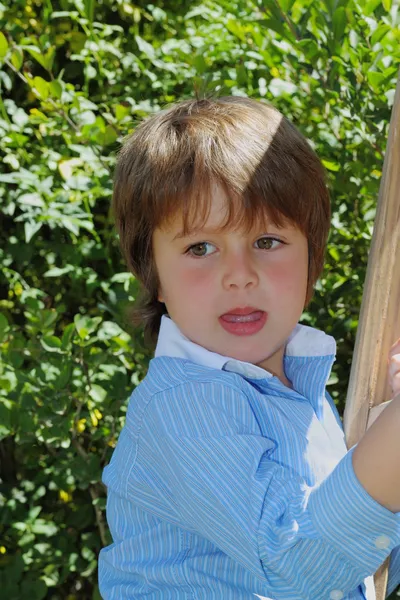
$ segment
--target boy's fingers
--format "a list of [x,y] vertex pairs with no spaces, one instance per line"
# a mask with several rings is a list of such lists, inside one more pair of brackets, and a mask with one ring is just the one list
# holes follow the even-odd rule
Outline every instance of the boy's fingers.
[[388,376],[389,384],[391,388],[393,397],[400,392],[400,354],[397,354],[388,359]]
[[389,354],[389,361],[391,357],[396,354],[400,354],[400,337],[392,346],[390,349]]
[[391,380],[391,384],[392,392],[393,396],[394,396],[400,392],[400,372],[398,372]]
[[389,372],[389,376],[394,376],[399,370],[400,372],[400,354],[396,354],[388,358]]

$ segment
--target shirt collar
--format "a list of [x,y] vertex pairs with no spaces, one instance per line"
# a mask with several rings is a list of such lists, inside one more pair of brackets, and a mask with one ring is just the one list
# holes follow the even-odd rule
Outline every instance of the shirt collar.
[[[167,356],[186,359],[204,366],[231,371],[255,379],[262,379],[274,377],[271,373],[262,368],[250,363],[242,361],[210,351],[188,339],[168,315],[162,315],[157,345],[155,351],[155,357]],[[336,343],[334,338],[317,329],[303,325],[297,324],[288,339],[285,351],[285,357],[298,357],[305,358],[331,356],[336,354]]]

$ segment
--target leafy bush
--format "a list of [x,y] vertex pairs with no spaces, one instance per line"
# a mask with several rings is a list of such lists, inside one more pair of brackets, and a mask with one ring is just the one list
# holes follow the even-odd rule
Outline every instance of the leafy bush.
[[96,582],[97,554],[110,540],[104,518],[105,492],[101,483],[101,470],[109,460],[123,422],[129,394],[145,375],[152,348],[145,348],[141,331],[131,329],[124,312],[137,296],[139,287],[122,262],[110,212],[113,169],[118,148],[137,120],[178,99],[209,93],[244,95],[271,101],[305,133],[320,156],[330,176],[333,216],[326,268],[303,322],[324,329],[338,340],[338,358],[329,385],[340,411],[344,404],[393,98],[400,58],[398,2],[371,0],[363,6],[353,1],[275,0],[134,3],[117,0],[42,0],[17,0],[0,6],[0,146],[3,156],[0,178],[1,217],[0,330],[0,484],[0,589],[7,600],[65,600],[99,598]]

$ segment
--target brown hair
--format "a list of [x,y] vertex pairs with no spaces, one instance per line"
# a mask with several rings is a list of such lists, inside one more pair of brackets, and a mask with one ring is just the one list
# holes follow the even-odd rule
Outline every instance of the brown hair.
[[228,199],[228,215],[223,227],[243,227],[249,231],[258,218],[265,216],[278,226],[288,222],[298,227],[308,239],[309,253],[308,287],[306,306],[313,296],[313,287],[322,271],[330,221],[330,204],[324,168],[305,138],[275,107],[249,98],[228,96],[214,99],[185,100],[144,120],[126,140],[119,154],[114,180],[113,209],[122,252],[129,269],[142,284],[142,294],[137,305],[129,309],[129,318],[135,326],[142,323],[147,341],[156,342],[162,314],[167,312],[165,305],[158,301],[158,278],[152,255],[152,232],[181,210],[185,235],[200,218],[202,223],[207,219],[210,204],[212,185],[216,183],[223,187]]

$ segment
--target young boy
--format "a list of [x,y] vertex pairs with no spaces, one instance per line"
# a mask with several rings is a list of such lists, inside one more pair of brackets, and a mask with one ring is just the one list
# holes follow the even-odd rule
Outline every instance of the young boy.
[[[303,136],[273,106],[240,97],[225,97],[214,100],[188,100],[150,117],[137,128],[120,153],[115,179],[114,208],[122,249],[130,270],[142,282],[145,293],[138,314],[149,337],[158,342],[147,375],[131,396],[125,425],[103,479],[108,488],[107,516],[114,543],[101,551],[99,559],[100,592],[104,599],[238,600],[251,598],[332,600],[376,598],[372,575],[392,550],[389,592],[400,582],[400,485],[400,396],[395,399],[371,427],[358,445],[347,452],[340,417],[325,387],[335,358],[335,341],[323,332],[297,324],[321,272],[330,220],[329,198],[323,167]],[[394,347],[390,375],[394,391],[398,392],[398,349]]]

